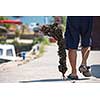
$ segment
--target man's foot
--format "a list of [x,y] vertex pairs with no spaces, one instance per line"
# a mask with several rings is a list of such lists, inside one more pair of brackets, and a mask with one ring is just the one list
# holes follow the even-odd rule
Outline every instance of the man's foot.
[[70,74],[71,75],[66,76],[68,77],[68,79],[74,80],[78,80],[78,76],[74,76]]
[[81,73],[86,77],[90,77],[91,76],[91,72],[89,71],[90,67],[83,65],[82,64],[79,68],[80,73]]

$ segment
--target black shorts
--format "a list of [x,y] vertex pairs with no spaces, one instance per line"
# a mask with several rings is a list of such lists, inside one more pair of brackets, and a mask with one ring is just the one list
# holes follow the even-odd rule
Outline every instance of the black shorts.
[[91,33],[92,29],[93,17],[91,16],[68,16],[67,19],[66,30],[65,34],[66,48],[69,49],[69,48],[73,49],[77,49],[78,47],[79,42],[81,39],[81,46],[83,47],[87,47],[91,46]]

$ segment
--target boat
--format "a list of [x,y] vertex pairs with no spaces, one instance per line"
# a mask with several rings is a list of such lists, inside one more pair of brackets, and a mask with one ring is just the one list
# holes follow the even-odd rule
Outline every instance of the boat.
[[17,60],[15,49],[14,45],[6,44],[0,44],[0,63],[8,62],[9,61],[13,61]]

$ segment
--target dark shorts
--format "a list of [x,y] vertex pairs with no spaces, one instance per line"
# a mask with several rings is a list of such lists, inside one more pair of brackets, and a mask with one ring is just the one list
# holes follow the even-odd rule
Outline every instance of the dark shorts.
[[67,19],[66,29],[65,36],[66,48],[69,49],[69,48],[72,49],[77,49],[80,41],[81,41],[81,46],[83,47],[87,47],[91,46],[91,34],[92,28],[93,18],[90,16],[68,16]]

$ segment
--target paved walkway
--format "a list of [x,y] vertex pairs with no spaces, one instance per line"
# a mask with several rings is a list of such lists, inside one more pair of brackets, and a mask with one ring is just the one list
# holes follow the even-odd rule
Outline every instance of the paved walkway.
[[[21,62],[11,62],[3,64],[0,65],[0,82],[3,83],[28,83],[33,82],[31,83],[38,82],[65,82],[69,83],[71,82],[82,83],[86,82],[84,83],[99,83],[100,81],[100,51],[92,51],[89,58],[88,63],[88,64],[92,66],[92,69],[91,69],[93,76],[89,78],[85,78],[83,75],[78,72],[79,77],[80,79],[76,81],[73,81],[69,80],[63,81],[62,78],[61,74],[58,70],[58,64],[59,58],[57,54],[57,45],[55,44],[51,44],[50,46],[46,47],[45,52],[43,56],[37,59],[32,60],[26,63],[21,65]],[[81,53],[79,50],[78,53],[77,66],[81,65],[80,64],[81,58]],[[67,61],[67,65],[69,69],[68,70],[66,73],[66,77],[70,72],[71,70],[68,59]]]

